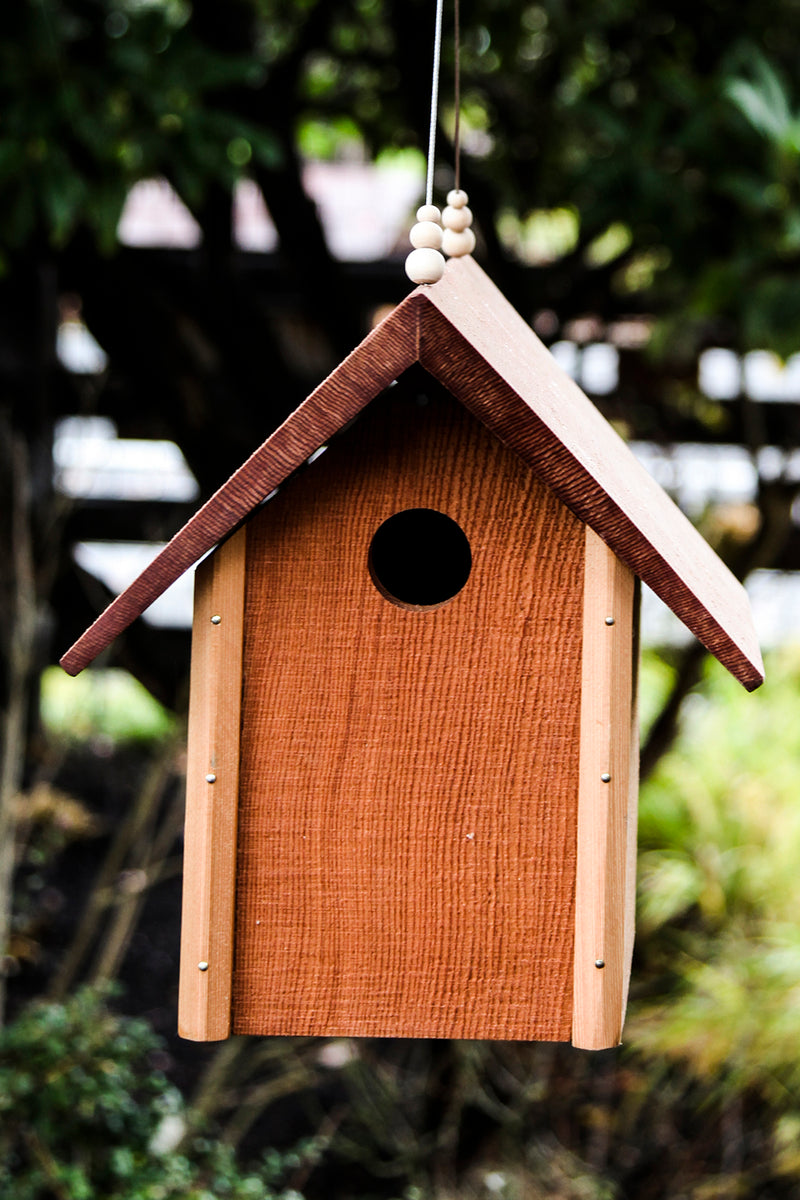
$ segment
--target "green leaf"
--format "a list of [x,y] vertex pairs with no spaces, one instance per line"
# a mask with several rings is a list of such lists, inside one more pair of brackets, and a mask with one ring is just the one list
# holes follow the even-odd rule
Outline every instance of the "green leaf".
[[784,101],[777,109],[771,104],[769,95],[756,85],[740,79],[730,82],[725,89],[728,96],[757,131],[773,141],[781,143],[790,117]]

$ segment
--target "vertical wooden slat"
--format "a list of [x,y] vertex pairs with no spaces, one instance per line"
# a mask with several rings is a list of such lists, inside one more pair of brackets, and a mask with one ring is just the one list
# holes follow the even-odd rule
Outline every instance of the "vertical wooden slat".
[[626,1003],[632,944],[632,875],[636,867],[630,847],[635,846],[636,734],[634,727],[634,616],[635,576],[587,525],[584,594],[580,769],[577,860],[572,1044],[587,1049],[602,1049],[619,1044]]
[[631,686],[629,772],[628,781],[628,800],[626,822],[626,867],[624,913],[624,937],[623,1020],[629,989],[635,934],[638,813],[639,772],[640,762],[638,689],[639,679],[641,587],[641,581],[635,576],[632,621]]
[[179,1009],[179,1031],[182,1037],[199,1041],[223,1039],[229,1035],[233,949],[244,594],[246,532],[244,527],[199,566],[196,573],[188,737]]

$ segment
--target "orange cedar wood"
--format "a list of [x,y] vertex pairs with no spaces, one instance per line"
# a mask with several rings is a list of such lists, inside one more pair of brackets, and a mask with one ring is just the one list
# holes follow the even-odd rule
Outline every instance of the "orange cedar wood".
[[638,791],[638,723],[636,719],[635,686],[638,663],[636,594],[637,582],[629,568],[586,525],[581,698],[580,775],[578,802],[575,916],[575,957],[572,1043],[578,1047],[596,1050],[619,1043],[625,1013],[633,945],[636,827]]
[[171,583],[251,511],[254,506],[410,364],[418,361],[540,476],[680,618],[749,691],[763,682],[763,667],[746,592],[568,376],[471,257],[451,259],[439,284],[417,288],[315,391],[198,512],[133,584],[108,608],[60,661],[67,671],[76,675]]
[[[247,525],[245,636],[232,1030],[243,1033],[570,1040],[571,1014],[580,710],[584,526],[525,466],[458,403],[438,390],[422,408],[400,388],[385,395],[309,470],[292,482]],[[464,589],[434,611],[408,611],[385,601],[369,578],[367,558],[371,538],[384,519],[408,507],[432,507],[454,518],[471,540],[474,567]]]
[[[213,1040],[229,1036],[233,948],[242,654],[247,527],[241,529],[200,565],[196,573],[188,732],[183,883],[184,898],[181,931],[179,1029],[182,1036],[197,1040]],[[200,971],[198,964],[204,961],[208,969]]]

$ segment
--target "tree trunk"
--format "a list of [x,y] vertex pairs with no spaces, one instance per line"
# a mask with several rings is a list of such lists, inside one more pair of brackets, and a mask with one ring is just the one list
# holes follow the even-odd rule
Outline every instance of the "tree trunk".
[[36,603],[30,516],[28,454],[24,439],[6,426],[0,434],[5,459],[2,474],[7,483],[7,496],[4,507],[9,517],[6,527],[9,536],[3,558],[9,568],[8,594],[5,613],[6,678],[4,682],[4,701],[0,731],[0,955],[0,1024],[3,1018],[5,1003],[5,984],[11,928],[12,889],[15,860],[15,828],[26,760],[28,720],[35,659]]
[[11,349],[3,363],[3,404],[0,408],[0,560],[4,568],[0,575],[0,875],[0,1025],[4,1019],[7,975],[11,964],[12,894],[15,860],[15,835],[27,767],[32,714],[37,699],[43,649],[39,633],[43,626],[41,603],[51,588],[55,571],[55,551],[51,542],[56,533],[52,500],[51,406],[56,314],[56,271],[50,262],[40,260],[38,270],[28,271],[26,285],[5,288],[0,320]]

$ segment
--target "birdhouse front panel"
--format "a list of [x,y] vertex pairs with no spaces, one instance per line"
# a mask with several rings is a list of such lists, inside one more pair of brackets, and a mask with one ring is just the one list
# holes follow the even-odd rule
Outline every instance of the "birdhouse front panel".
[[441,388],[422,395],[402,384],[374,403],[363,417],[250,521],[247,539],[232,1028],[241,1033],[536,1038],[569,1039],[571,1025],[577,806],[579,766],[584,527],[523,464]]

